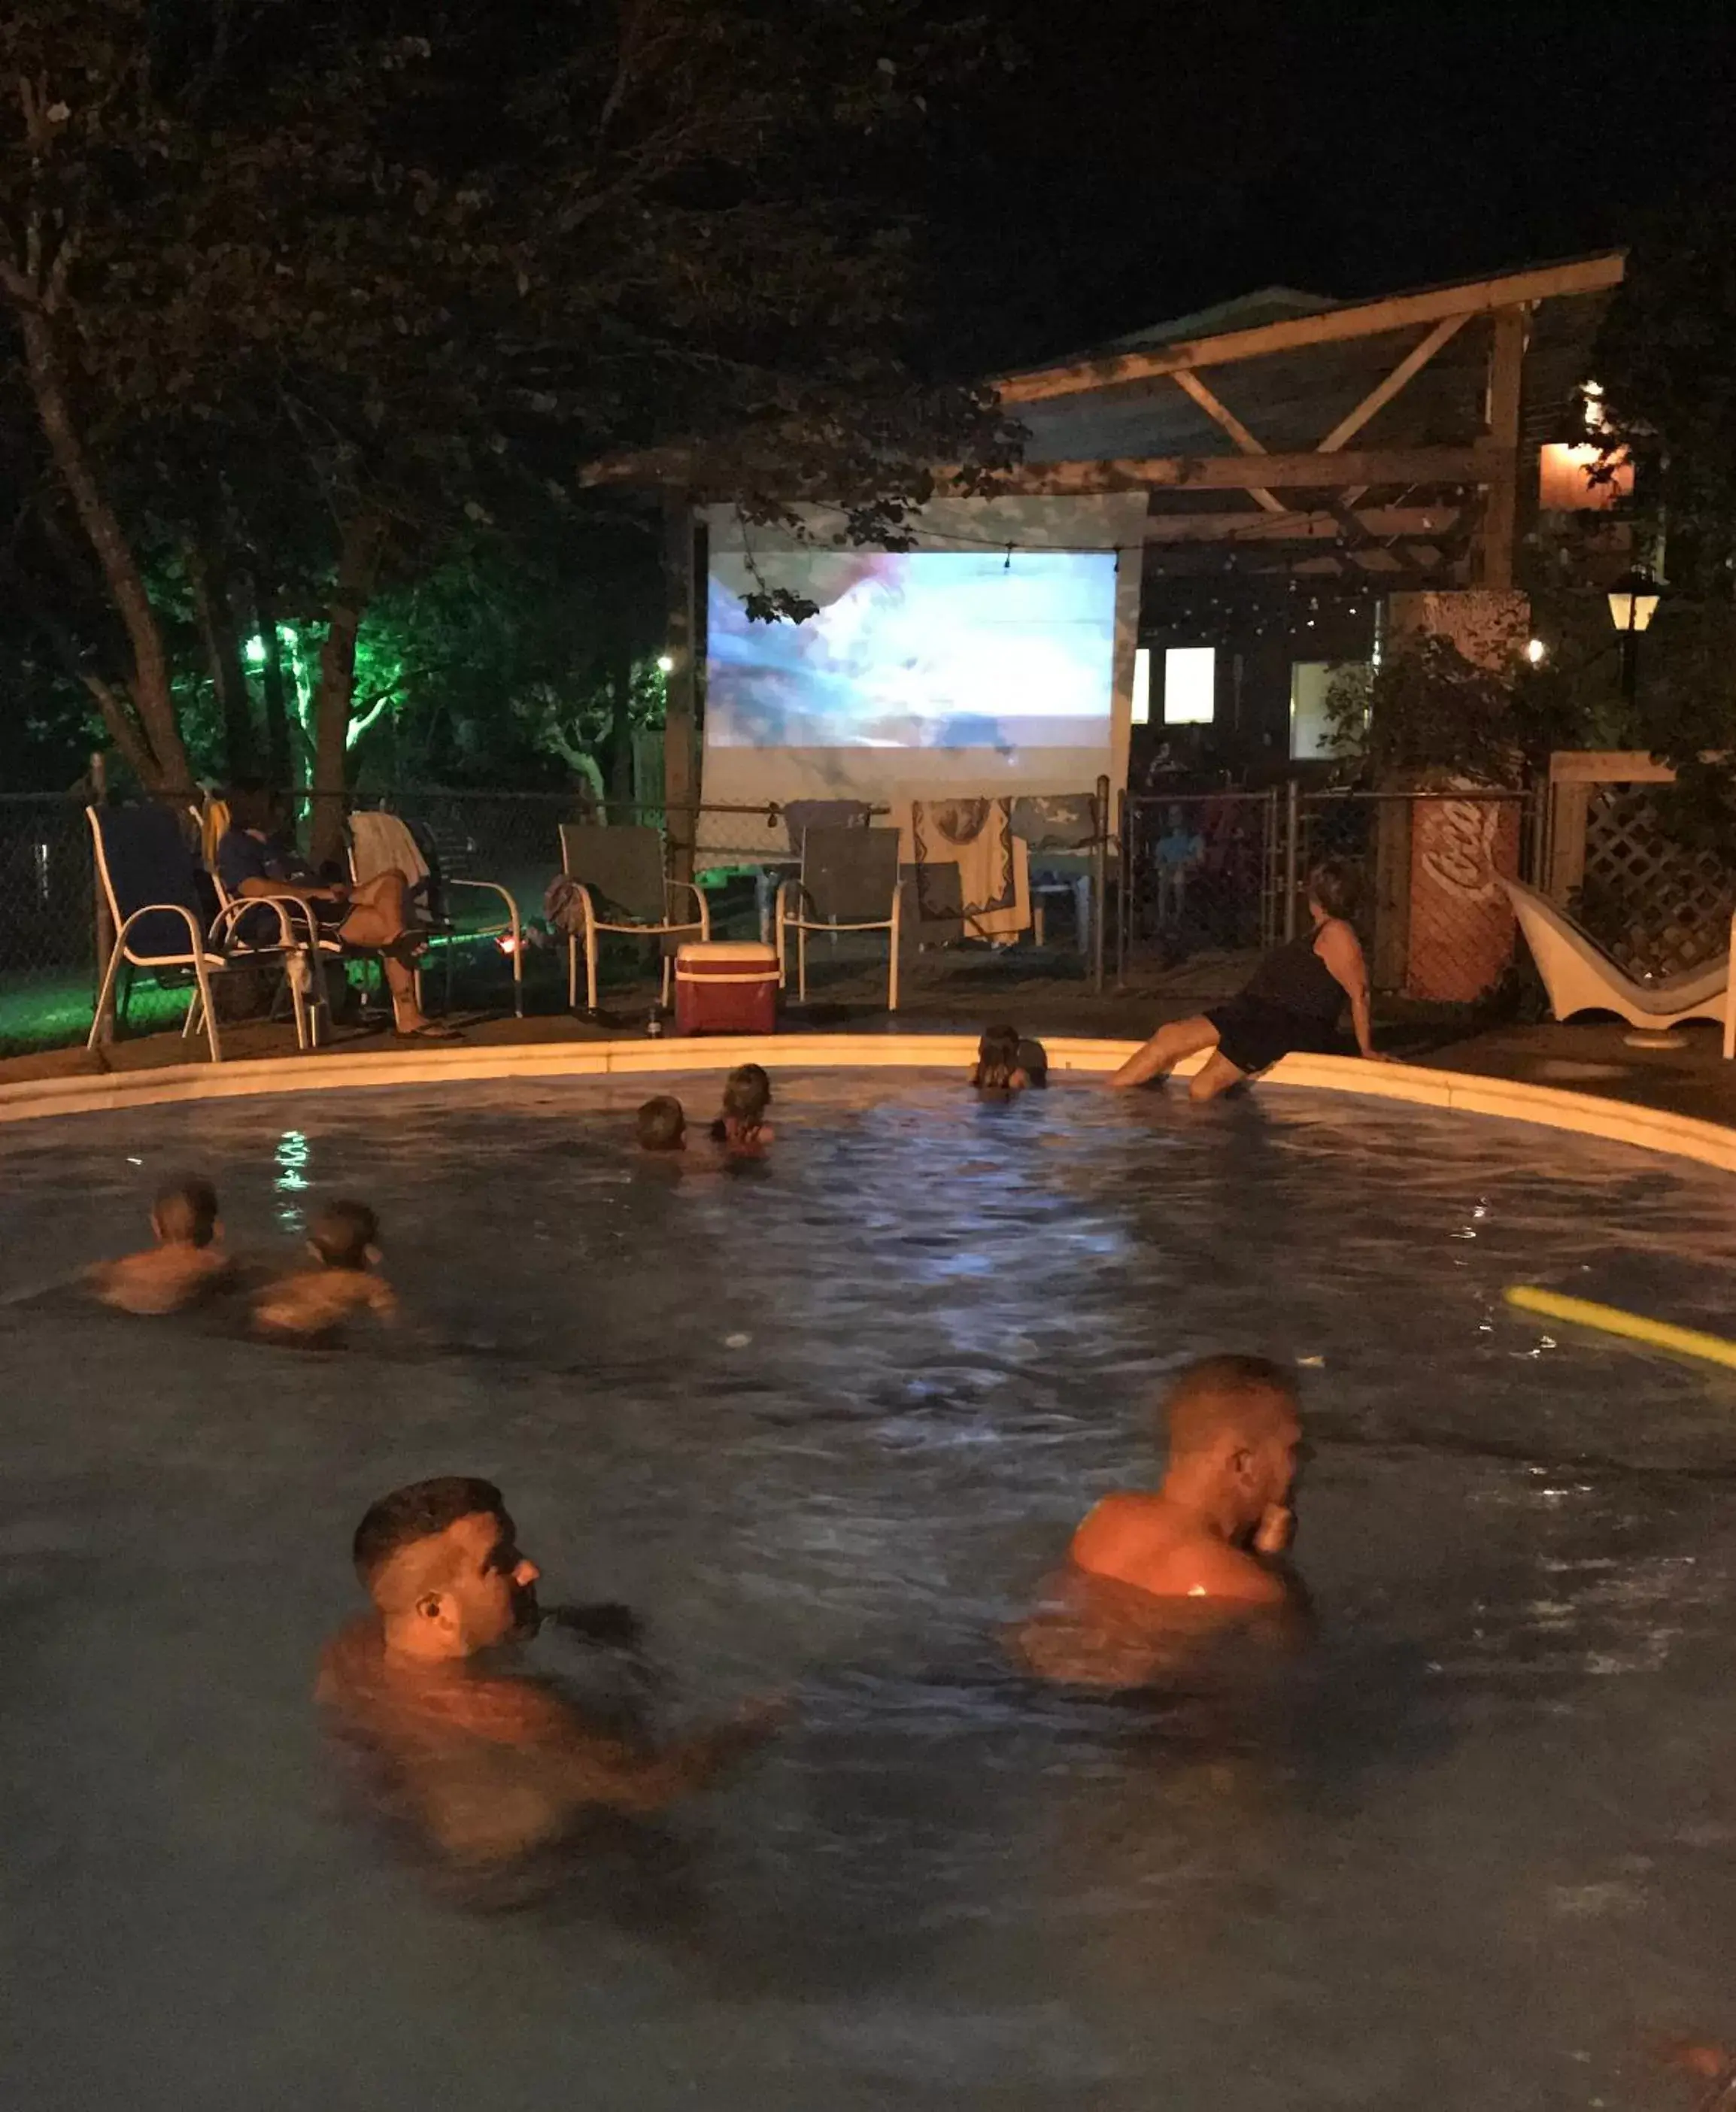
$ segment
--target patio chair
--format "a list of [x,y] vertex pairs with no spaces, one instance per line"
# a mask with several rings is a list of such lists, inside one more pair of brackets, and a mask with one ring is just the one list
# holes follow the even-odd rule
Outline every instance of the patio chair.
[[[159,976],[191,972],[195,991],[181,1030],[185,1039],[203,1026],[213,1063],[222,1061],[219,1027],[212,999],[212,979],[239,967],[270,963],[283,967],[292,996],[298,1049],[310,1046],[306,990],[310,977],[308,949],[282,904],[253,901],[219,905],[213,917],[200,890],[200,870],[174,812],[164,807],[100,808],[85,808],[92,836],[95,872],[116,934],[103,975],[87,1047],[95,1046],[121,968],[143,968]],[[267,940],[243,939],[237,929],[244,910],[265,909],[273,935]],[[123,1018],[130,987],[130,976],[120,1006]]]
[[[516,899],[504,885],[491,881],[465,879],[444,874],[435,841],[427,829],[385,811],[357,810],[349,817],[349,858],[352,878],[359,884],[389,870],[398,870],[406,880],[408,900],[421,910],[417,928],[447,942],[449,1004],[450,994],[450,943],[459,937],[498,939],[510,935],[515,1017],[523,1017],[523,951],[522,918]],[[461,928],[453,915],[447,898],[449,890],[467,889],[498,896],[505,907],[505,920]],[[421,971],[416,976],[417,1003],[421,1004]]]
[[[239,941],[259,953],[261,942],[245,939],[248,930],[270,929],[272,915],[289,931],[305,964],[298,987],[286,972],[285,981],[298,1006],[298,1037],[304,1013],[308,1045],[317,1046],[329,1037],[330,1006],[325,972],[328,962],[343,958],[346,950],[338,937],[322,929],[313,909],[296,894],[239,898],[230,894],[222,878],[216,850],[232,822],[228,803],[212,796],[202,805],[189,808],[201,844],[200,870]],[[262,913],[256,922],[246,913],[256,908]]]
[[1697,1017],[1720,1021],[1725,1024],[1725,1054],[1730,1057],[1736,1036],[1736,1013],[1729,1008],[1729,954],[1701,968],[1652,981],[1639,981],[1626,974],[1603,949],[1549,899],[1518,881],[1501,878],[1547,992],[1552,1013],[1559,1022],[1592,1009],[1614,1012],[1634,1027],[1663,1030]]
[[1027,843],[1034,944],[1040,947],[1046,944],[1046,909],[1048,899],[1064,896],[1073,903],[1076,940],[1080,952],[1088,956],[1091,949],[1091,907],[1094,874],[1093,853],[1100,826],[1096,795],[1088,793],[1055,796],[1026,795],[1012,802],[1011,832]]
[[888,1010],[897,1010],[900,916],[900,831],[895,828],[809,827],[803,835],[800,876],[781,884],[777,900],[776,940],[781,987],[787,981],[787,932],[797,934],[799,999],[805,1003],[807,994],[807,940],[809,931],[839,932],[885,930],[889,933]]
[[[598,1004],[598,934],[618,933],[659,940],[697,933],[702,940],[709,940],[709,908],[703,890],[692,882],[672,881],[667,875],[663,832],[652,826],[618,826],[583,823],[559,825],[563,873],[574,883],[581,909],[583,932],[568,932],[568,1008],[576,1005],[578,951],[582,942],[586,961],[587,1010],[595,1013]],[[690,894],[698,906],[698,918],[683,920],[671,914],[676,900]],[[669,1004],[672,954],[663,946],[663,1002]]]

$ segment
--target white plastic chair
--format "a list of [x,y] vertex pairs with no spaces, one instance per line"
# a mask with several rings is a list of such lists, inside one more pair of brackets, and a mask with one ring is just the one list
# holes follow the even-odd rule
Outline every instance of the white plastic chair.
[[1501,879],[1547,991],[1553,1016],[1562,1022],[1588,1009],[1613,1012],[1637,1028],[1664,1030],[1697,1017],[1722,1022],[1725,1028],[1725,1055],[1729,1058],[1736,1046],[1736,1014],[1733,1014],[1729,990],[1730,954],[1701,968],[1652,981],[1634,980],[1548,899],[1518,881]]

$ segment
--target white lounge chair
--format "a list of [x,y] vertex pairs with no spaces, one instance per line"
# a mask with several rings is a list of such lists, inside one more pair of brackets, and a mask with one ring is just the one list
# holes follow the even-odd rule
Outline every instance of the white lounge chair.
[[1501,881],[1545,985],[1554,1017],[1562,1022],[1588,1010],[1613,1012],[1637,1028],[1664,1030],[1697,1017],[1724,1022],[1726,1058],[1736,1043],[1736,1012],[1729,1006],[1729,954],[1700,968],[1649,982],[1634,980],[1548,899],[1519,881],[1505,878]]

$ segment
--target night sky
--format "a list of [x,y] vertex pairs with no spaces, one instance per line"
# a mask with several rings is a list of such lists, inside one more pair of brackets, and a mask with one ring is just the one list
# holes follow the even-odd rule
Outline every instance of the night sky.
[[1577,253],[1624,241],[1679,192],[1730,179],[1736,151],[1736,10],[1685,0],[1633,3],[1416,0],[1360,7],[1325,0],[1223,0],[1187,7],[1161,0],[987,0],[994,17],[1023,48],[1025,62],[946,127],[923,181],[935,239],[932,304],[941,357],[962,369],[998,368],[1084,348],[1109,336],[1274,282],[1346,298]]

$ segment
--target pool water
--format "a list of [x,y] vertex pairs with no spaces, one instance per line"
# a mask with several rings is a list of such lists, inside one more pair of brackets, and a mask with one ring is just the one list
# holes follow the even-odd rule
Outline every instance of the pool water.
[[[216,1177],[233,1245],[288,1244],[316,1201],[353,1193],[377,1205],[406,1336],[321,1357],[253,1345],[203,1322],[128,1322],[53,1291],[0,1304],[0,1594],[3,2096],[18,2106],[542,2112],[544,2107],[1073,2109],[1667,2107],[1692,2097],[1656,2041],[1736,2032],[1725,1947],[1736,1860],[1736,1377],[1553,1331],[1501,1306],[1503,1285],[1529,1279],[1732,1332],[1730,1184],[1715,1173],[1539,1131],[1277,1089],[1207,1109],[1077,1085],[984,1106],[949,1077],[781,1077],[768,1162],[727,1174],[698,1143],[679,1170],[630,1149],[633,1081],[303,1095],[20,1126],[0,1137],[0,1294],[31,1290],[135,1242],[158,1181],[193,1166]],[[358,1816],[309,1707],[318,1645],[358,1603],[346,1547],[366,1503],[402,1481],[455,1470],[499,1479],[554,1598],[625,1598],[647,1618],[674,1723],[786,1689],[797,1713],[781,1741],[722,1787],[510,1909],[435,1883]],[[1167,1371],[1226,1346],[1299,1364],[1311,1443],[1296,1556],[1319,1610],[1319,1639],[1231,1721],[1040,1690],[1011,1676],[995,1642],[1098,1493],[1153,1474],[1148,1414]],[[692,1113],[711,1108],[716,1078],[677,1081]]]

